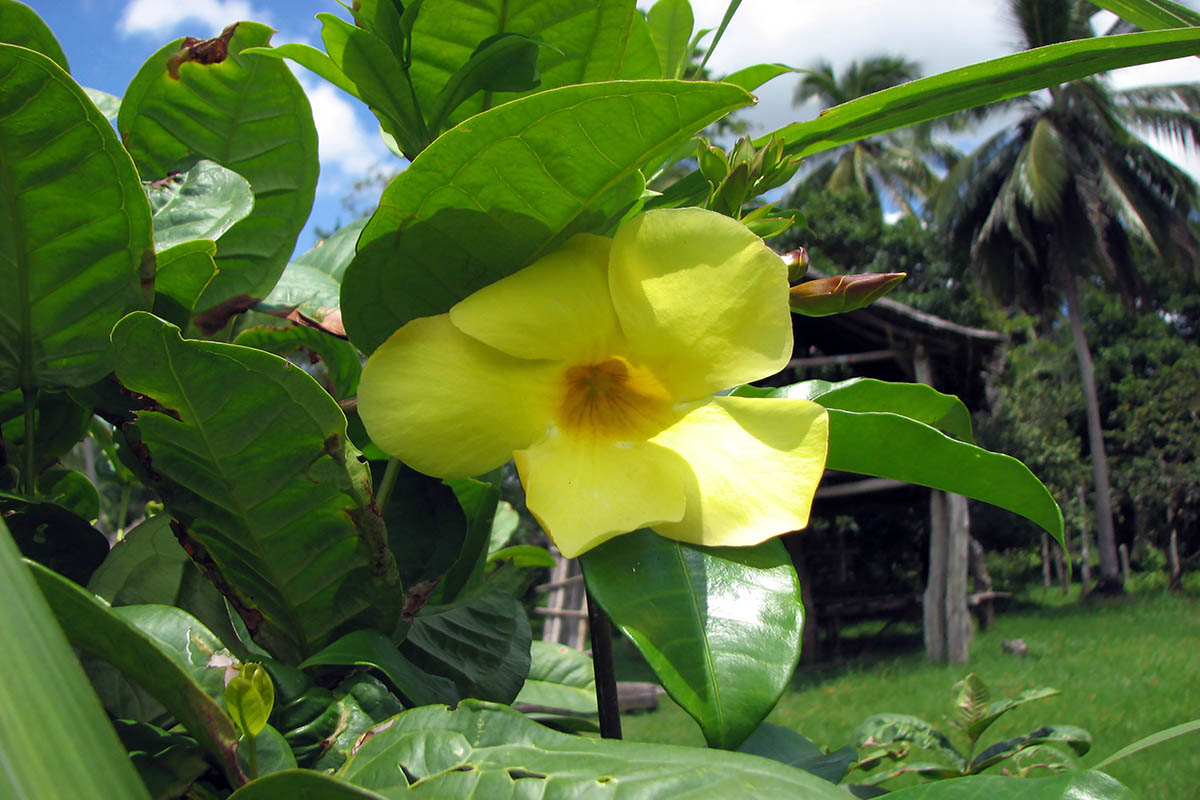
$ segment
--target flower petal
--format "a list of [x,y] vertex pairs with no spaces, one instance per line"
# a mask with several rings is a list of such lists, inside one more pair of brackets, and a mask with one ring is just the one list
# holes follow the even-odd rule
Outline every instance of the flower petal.
[[807,525],[813,496],[825,466],[828,435],[828,416],[823,407],[806,400],[718,397],[695,407],[680,421],[651,440],[680,454],[691,467],[686,512],[681,522],[653,525],[654,530],[667,538],[708,546],[748,546]]
[[615,536],[640,528],[681,519],[685,508],[684,486],[689,467],[676,453],[646,442],[630,443],[599,442],[585,437],[574,437],[558,432],[513,455],[526,493],[527,506],[565,557],[571,558]]
[[510,460],[512,452],[543,436],[551,420],[560,364],[514,358],[466,336],[451,324],[448,314],[411,320],[377,349],[364,366],[358,390],[358,411],[371,438],[380,448],[421,472],[439,477],[468,477],[486,472]]
[[792,339],[786,264],[742,224],[714,212],[697,209],[666,209],[647,212],[619,229],[612,245],[609,279],[614,305],[633,357],[645,362],[679,399],[697,400],[732,386],[771,375],[783,368],[791,357]]
[[477,291],[450,309],[451,322],[463,332],[513,356],[532,359],[574,360],[600,357],[611,352],[610,342],[618,330],[609,292],[607,277],[611,239],[581,233],[571,238],[559,249],[517,272]]

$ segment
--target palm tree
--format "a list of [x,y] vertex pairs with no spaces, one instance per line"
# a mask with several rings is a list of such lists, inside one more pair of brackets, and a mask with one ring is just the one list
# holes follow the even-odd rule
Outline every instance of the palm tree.
[[[932,138],[932,125],[919,125],[834,148],[813,157],[813,166],[806,174],[797,190],[797,194],[815,189],[833,191],[856,186],[875,199],[885,192],[910,215],[917,216],[914,201],[921,209],[941,177],[934,167],[945,168],[957,158],[957,150]],[[808,70],[795,91],[793,105],[800,106],[815,98],[824,109],[921,77],[918,63],[897,56],[883,55],[854,62],[839,77],[829,62],[821,61]]]
[[[988,139],[951,169],[935,199],[934,218],[968,260],[977,278],[1000,300],[1036,313],[1048,324],[1066,313],[1084,391],[1100,559],[1099,590],[1121,591],[1108,471],[1092,360],[1080,313],[1077,285],[1086,280],[1113,287],[1131,301],[1143,292],[1133,244],[1139,241],[1156,260],[1194,276],[1197,265],[1197,241],[1187,217],[1197,208],[1197,186],[1189,176],[1151,148],[1136,131],[1152,131],[1193,148],[1200,142],[1200,122],[1192,112],[1200,108],[1200,92],[1192,84],[1117,91],[1097,76],[1008,101],[1002,108],[1021,112],[1019,121]],[[1009,0],[1012,13],[1028,48],[1092,35],[1089,20],[1095,6],[1079,0]]]

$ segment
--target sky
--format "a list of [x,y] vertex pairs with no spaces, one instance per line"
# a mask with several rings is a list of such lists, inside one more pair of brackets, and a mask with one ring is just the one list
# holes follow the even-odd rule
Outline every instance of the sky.
[[[1005,0],[841,0],[835,4],[816,0],[745,0],[709,63],[714,72],[721,75],[755,63],[778,62],[802,68],[825,58],[839,71],[852,61],[885,52],[917,60],[926,76],[1015,52],[1018,36],[1005,14]],[[334,0],[25,0],[50,26],[62,45],[78,83],[120,96],[145,59],[165,43],[180,36],[214,37],[230,22],[255,19],[277,29],[273,44],[294,41],[320,46],[320,25],[314,15],[324,11],[349,16]],[[299,67],[293,67],[311,102],[318,133],[321,173],[314,210],[298,244],[298,253],[316,242],[316,229],[328,230],[353,220],[342,202],[356,180],[373,171],[398,169],[402,164],[382,144],[374,117],[357,101]],[[815,104],[794,108],[791,101],[797,77],[788,74],[759,89],[757,106],[745,115],[758,135],[813,116],[820,110]],[[1117,88],[1148,84],[1200,81],[1200,57],[1118,70],[1110,78]],[[729,0],[692,0],[697,29],[718,27]],[[1200,158],[1158,143],[1163,152],[1200,177]],[[1111,17],[1105,12],[1095,22],[1105,28]],[[1200,7],[1200,0],[1184,0],[1188,6]],[[970,139],[955,144],[969,148]]]

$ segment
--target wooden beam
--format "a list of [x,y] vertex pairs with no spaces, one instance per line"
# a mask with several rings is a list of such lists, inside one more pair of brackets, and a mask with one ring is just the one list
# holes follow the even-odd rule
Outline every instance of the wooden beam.
[[897,358],[897,352],[891,349],[834,355],[795,358],[789,361],[788,366],[789,368],[852,364],[893,359]]

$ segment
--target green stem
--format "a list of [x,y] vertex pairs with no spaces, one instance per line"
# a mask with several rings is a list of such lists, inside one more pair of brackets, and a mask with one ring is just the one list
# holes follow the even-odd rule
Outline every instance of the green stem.
[[622,734],[612,646],[610,621],[608,617],[588,591],[586,596],[591,642],[601,738],[622,739]]
[[125,525],[132,488],[130,484],[126,483],[122,485],[120,505],[115,527],[115,537],[118,542],[122,541],[125,537]]
[[400,461],[394,458],[390,458],[387,464],[384,475],[377,490],[375,495],[376,505],[380,510],[381,514],[397,478],[400,466]]
[[255,780],[258,775],[257,750],[256,745],[256,735],[248,735],[245,737],[248,748],[247,757],[250,780]]
[[23,492],[27,495],[33,497],[36,493],[36,457],[35,422],[37,391],[36,387],[26,387],[22,386],[22,393],[24,404],[25,435],[24,440],[24,461],[22,479]]

